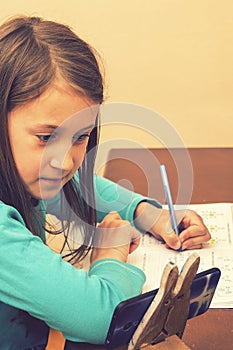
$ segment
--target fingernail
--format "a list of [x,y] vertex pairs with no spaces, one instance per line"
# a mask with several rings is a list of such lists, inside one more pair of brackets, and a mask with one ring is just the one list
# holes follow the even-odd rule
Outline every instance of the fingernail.
[[177,250],[181,248],[181,243],[179,242],[177,242],[175,246],[176,251]]

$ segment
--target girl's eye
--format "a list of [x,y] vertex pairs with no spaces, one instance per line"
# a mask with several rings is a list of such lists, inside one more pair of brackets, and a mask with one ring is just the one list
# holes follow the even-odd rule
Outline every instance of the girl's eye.
[[41,135],[43,134],[40,134],[36,135],[39,140],[43,143],[47,143],[49,141],[53,141],[51,140],[55,139],[55,135],[53,134],[45,134]]
[[[53,142],[57,137],[58,136],[54,133],[50,134],[38,134],[36,135],[40,142],[40,143],[45,144],[49,142]],[[90,137],[90,135],[89,133],[85,133],[85,134],[78,135],[78,134],[73,136],[72,140],[72,144],[80,144],[86,140],[86,139]]]
[[72,140],[73,145],[74,143],[77,144],[84,142],[86,139],[90,137],[90,134],[86,133],[86,134],[79,135],[75,135]]

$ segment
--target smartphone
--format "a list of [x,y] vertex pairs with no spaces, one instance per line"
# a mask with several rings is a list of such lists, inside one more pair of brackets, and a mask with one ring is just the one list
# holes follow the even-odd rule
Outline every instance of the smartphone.
[[[146,311],[159,289],[155,289],[124,301],[118,304],[114,311],[110,326],[107,335],[105,342],[106,349],[113,349],[128,344],[132,336]],[[211,268],[196,275],[191,285],[190,296],[190,303],[188,319],[189,319],[202,314],[208,310],[216,289],[221,273],[218,268]]]

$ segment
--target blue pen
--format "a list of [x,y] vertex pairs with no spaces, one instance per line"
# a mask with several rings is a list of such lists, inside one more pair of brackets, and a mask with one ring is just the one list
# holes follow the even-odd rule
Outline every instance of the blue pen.
[[[165,165],[160,165],[160,169],[163,185],[167,203],[168,205],[170,217],[172,228],[177,235],[179,235],[178,225],[177,224],[176,215],[174,209],[171,193],[169,183]],[[182,250],[181,246],[178,250],[180,253]]]

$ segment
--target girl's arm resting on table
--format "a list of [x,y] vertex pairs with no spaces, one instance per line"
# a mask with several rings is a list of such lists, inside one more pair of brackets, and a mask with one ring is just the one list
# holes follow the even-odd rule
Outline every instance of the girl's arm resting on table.
[[34,236],[25,228],[22,218],[15,209],[3,204],[0,208],[1,212],[0,223],[0,244],[1,248],[0,263],[0,301],[28,312],[35,317],[45,321],[50,327],[60,330],[66,338],[73,341],[99,343],[104,343],[114,308],[122,300],[139,294],[145,279],[144,273],[135,267],[115,259],[109,258],[95,261],[88,272],[76,269],[70,264],[62,260],[61,256],[52,252],[42,241],[39,237]]

